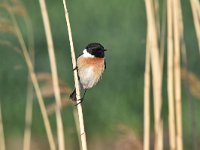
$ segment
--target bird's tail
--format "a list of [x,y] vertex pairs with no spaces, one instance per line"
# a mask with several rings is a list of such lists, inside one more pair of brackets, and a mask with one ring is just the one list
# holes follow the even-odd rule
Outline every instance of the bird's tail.
[[72,93],[70,95],[70,99],[73,101],[77,101],[76,96],[76,89],[74,89]]

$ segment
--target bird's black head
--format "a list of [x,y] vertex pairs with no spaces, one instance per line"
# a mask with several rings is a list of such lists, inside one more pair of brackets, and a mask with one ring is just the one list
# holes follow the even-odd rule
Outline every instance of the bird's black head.
[[104,49],[104,48],[101,44],[97,43],[91,43],[87,45],[86,48],[87,52],[96,57],[103,58],[104,58],[104,51],[106,51],[106,49]]

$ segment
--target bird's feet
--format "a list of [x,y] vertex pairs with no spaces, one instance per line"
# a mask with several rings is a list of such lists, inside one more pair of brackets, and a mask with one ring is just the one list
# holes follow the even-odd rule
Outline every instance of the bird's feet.
[[78,70],[78,69],[77,65],[74,69],[73,67],[73,71]]
[[82,103],[84,99],[82,98],[81,98],[76,101],[80,101],[76,104],[74,105],[76,106]]

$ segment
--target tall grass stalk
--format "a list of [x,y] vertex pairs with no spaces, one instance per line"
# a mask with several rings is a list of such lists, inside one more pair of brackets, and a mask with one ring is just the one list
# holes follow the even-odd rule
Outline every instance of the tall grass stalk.
[[173,61],[174,57],[173,42],[173,29],[172,22],[173,24],[172,5],[172,0],[167,0],[167,17],[168,35],[168,47],[167,72],[167,81],[168,99],[168,112],[169,130],[169,140],[170,150],[175,150],[176,148],[176,137],[175,122],[174,97],[174,80],[173,76],[174,72]]
[[180,5],[179,7],[180,2],[176,1],[173,1],[173,16],[174,38],[174,70],[175,88],[175,95],[176,119],[176,131],[177,129],[176,140],[177,150],[181,150],[183,149],[182,136],[182,110],[181,93],[181,84],[180,67],[180,31],[181,31],[180,28]]
[[3,124],[2,110],[1,107],[1,101],[0,104],[0,150],[6,150],[5,143],[4,131]]
[[163,77],[163,71],[164,73],[163,69],[164,63],[164,56],[165,48],[166,32],[166,13],[167,9],[166,6],[167,0],[165,0],[163,1],[162,12],[162,19],[161,24],[160,39],[160,48],[159,46],[160,50],[160,58],[161,74],[161,81]]
[[10,7],[8,7],[7,10],[10,16],[14,26],[17,38],[22,50],[23,56],[24,56],[31,79],[33,85],[35,90],[38,101],[41,111],[45,127],[47,134],[48,139],[50,148],[51,150],[55,150],[56,148],[51,128],[48,117],[46,109],[44,102],[39,85],[38,80],[37,82],[36,74],[35,74],[33,65],[31,61],[30,55],[29,55],[27,47],[24,40],[21,32],[19,28],[15,17]]
[[76,130],[77,131],[79,144],[80,150],[82,150],[82,143],[81,145],[82,141],[81,143],[81,137],[79,135],[80,131],[79,122],[79,118],[77,110],[74,108],[73,111],[74,118],[75,122]]
[[150,49],[149,45],[148,36],[147,37],[146,54],[145,66],[144,81],[144,138],[143,140],[144,150],[149,150],[150,148]]
[[152,4],[154,12],[153,11],[155,19],[156,29],[157,36],[159,39],[160,35],[160,17],[159,8],[159,4],[158,0],[152,0],[152,2],[151,0]]
[[200,2],[197,0],[190,0],[190,2],[192,10],[194,24],[196,32],[197,39],[199,48],[199,53],[200,51]]
[[[198,144],[197,140],[198,140],[197,136],[196,127],[196,111],[194,105],[194,100],[193,100],[191,91],[192,87],[190,87],[190,79],[189,66],[187,56],[185,45],[186,44],[182,44],[182,48],[181,52],[184,66],[184,70],[182,67],[181,72],[181,76],[183,77],[186,91],[187,98],[188,104],[187,106],[188,110],[188,116],[187,114],[189,125],[190,123],[190,128],[188,128],[188,133],[190,133],[190,135],[189,140],[192,145],[192,148],[190,149],[197,150],[198,148]],[[197,83],[198,85],[198,82],[194,82]]]
[[163,129],[162,125],[161,114],[161,107],[162,103],[161,90],[161,75],[160,60],[158,44],[158,39],[156,31],[156,25],[155,16],[152,4],[153,4],[153,1],[149,0],[145,0],[146,10],[148,26],[148,28],[149,34],[148,32],[150,47],[151,62],[152,68],[153,82],[153,86],[154,104],[154,115],[155,141],[155,146],[154,144],[155,150],[159,150],[163,149],[163,138],[162,140],[163,134],[162,136],[163,132],[162,129]]
[[44,25],[46,36],[48,47],[48,49],[50,61],[51,70],[52,74],[53,86],[56,102],[57,106],[56,113],[57,131],[58,141],[59,150],[64,150],[65,148],[64,138],[64,134],[62,118],[60,109],[61,103],[61,98],[59,86],[58,79],[57,69],[56,62],[54,46],[52,36],[49,20],[46,5],[45,0],[39,0],[40,4],[41,11]]
[[[80,132],[81,140],[82,150],[87,150],[86,133],[85,134],[84,123],[83,116],[82,107],[79,100],[81,98],[80,93],[80,86],[78,78],[78,73],[76,68],[74,71],[74,79],[76,91],[76,97],[78,101],[77,102],[78,105],[77,106],[79,121]],[[76,60],[74,47],[72,37],[71,27],[70,25],[69,16],[67,8],[66,2],[67,1],[63,0],[63,3],[65,15],[68,31],[69,40],[71,49],[71,55],[73,68],[75,68],[77,65]]]
[[27,98],[26,111],[25,115],[26,113],[25,120],[25,128],[24,137],[23,146],[23,150],[28,150],[30,149],[31,137],[31,128],[32,120],[33,104],[33,86],[31,82],[30,75],[28,79],[27,90]]
[[[32,122],[33,104],[33,100],[34,96],[33,91],[33,83],[32,85],[30,74],[29,75],[27,83],[27,96],[26,105],[25,122],[24,138],[23,143],[23,150],[29,150],[31,147],[31,128]],[[34,68],[35,61],[34,56],[35,58],[34,43],[34,39],[33,30],[31,22],[29,18],[31,17],[25,15],[24,20],[26,24],[27,30],[29,36],[28,37],[28,44],[30,52],[30,57]]]

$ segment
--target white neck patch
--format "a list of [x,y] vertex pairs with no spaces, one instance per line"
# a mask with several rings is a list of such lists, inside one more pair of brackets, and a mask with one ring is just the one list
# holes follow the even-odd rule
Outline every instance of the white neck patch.
[[89,53],[88,53],[86,49],[83,50],[83,55],[81,56],[85,57],[89,58],[87,57],[93,58],[95,56],[93,55]]

